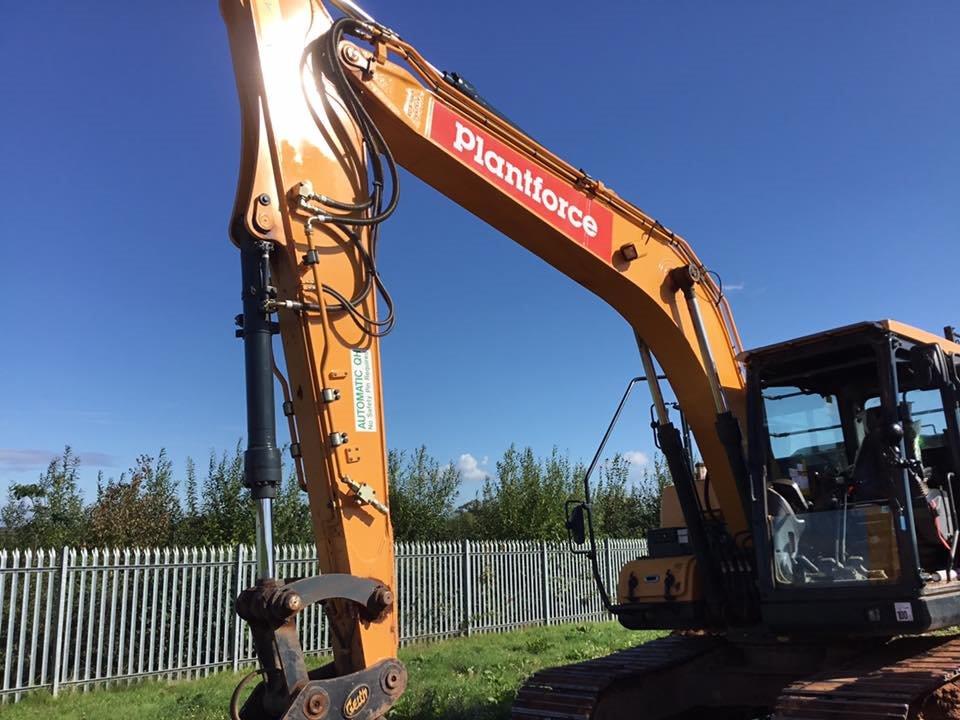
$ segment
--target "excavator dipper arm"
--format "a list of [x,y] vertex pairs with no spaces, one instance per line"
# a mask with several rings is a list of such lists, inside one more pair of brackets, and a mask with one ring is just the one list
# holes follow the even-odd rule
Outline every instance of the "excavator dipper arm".
[[[398,642],[394,589],[393,536],[389,518],[378,337],[390,330],[391,313],[378,317],[375,296],[382,288],[375,266],[377,225],[396,205],[395,167],[368,153],[371,128],[357,125],[331,80],[330,59],[322,43],[332,21],[323,6],[300,0],[224,0],[221,4],[233,55],[242,118],[242,152],[231,236],[242,252],[244,314],[238,320],[245,346],[249,437],[244,476],[258,507],[258,583],[238,597],[237,611],[250,625],[264,681],[234,715],[248,719],[344,717],[359,720],[381,716],[404,690],[406,672],[395,659]],[[274,375],[284,389],[283,410],[290,423],[293,456],[301,485],[308,492],[321,576],[288,583],[277,578],[270,531],[271,501],[280,478],[273,398]],[[322,603],[330,622],[333,663],[319,672],[307,672],[296,632],[296,616],[313,602]],[[271,335],[280,331],[287,374],[284,379],[273,359]]]

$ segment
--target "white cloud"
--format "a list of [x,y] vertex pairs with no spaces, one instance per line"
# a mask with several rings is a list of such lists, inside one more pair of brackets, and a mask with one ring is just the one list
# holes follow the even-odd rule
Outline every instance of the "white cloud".
[[632,465],[636,465],[641,466],[646,464],[649,462],[649,458],[644,452],[634,450],[624,452],[623,457]]
[[477,482],[482,481],[489,475],[483,468],[487,463],[489,459],[485,455],[479,462],[471,453],[464,453],[459,458],[455,466],[462,478],[466,482]]
[[[60,452],[48,450],[19,448],[0,448],[0,470],[15,472],[20,472],[43,468],[53,459],[60,456]],[[81,464],[90,467],[115,467],[116,460],[111,456],[105,453],[92,451],[74,453],[80,458]]]
[[0,448],[0,468],[7,470],[21,470],[32,469],[48,463],[57,454],[47,450],[10,448]]
[[722,285],[725,292],[734,292],[741,291],[745,289],[745,283],[741,282],[739,283],[731,283]]
[[644,468],[649,462],[649,457],[646,453],[636,450],[631,450],[623,453],[623,457],[630,465],[628,479],[630,483],[635,483],[639,481],[643,478]]

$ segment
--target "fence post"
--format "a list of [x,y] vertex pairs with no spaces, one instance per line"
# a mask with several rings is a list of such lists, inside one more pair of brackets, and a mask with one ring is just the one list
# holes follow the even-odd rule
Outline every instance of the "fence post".
[[462,550],[461,557],[461,571],[463,594],[462,601],[463,623],[463,631],[468,637],[471,633],[472,597],[472,575],[470,565],[470,541],[465,539],[461,541]]
[[62,656],[64,640],[63,636],[66,592],[69,550],[65,546],[62,551],[59,592],[55,654],[53,659],[52,694],[55,698],[59,692]]
[[548,553],[547,542],[541,539],[540,544],[542,593],[541,594],[541,607],[542,611],[541,616],[543,625],[549,625],[550,621],[550,581],[548,569]]
[[[240,656],[240,649],[242,633],[242,624],[238,615],[234,611],[231,616],[234,629],[233,658],[233,669],[235,673],[239,670]],[[241,544],[237,548],[237,555],[236,574],[234,586],[234,599],[240,595],[241,588],[245,546]]]
[[[604,538],[605,570],[606,570],[605,587],[609,588],[614,581],[613,566],[612,568],[613,559],[611,553],[610,542],[610,538]],[[614,587],[614,595],[616,594],[616,590]]]

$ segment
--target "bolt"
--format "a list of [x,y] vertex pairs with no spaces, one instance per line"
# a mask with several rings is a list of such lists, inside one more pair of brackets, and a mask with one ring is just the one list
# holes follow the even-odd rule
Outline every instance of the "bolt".
[[381,674],[381,688],[389,695],[396,696],[400,694],[405,690],[407,680],[405,671],[402,665],[396,662],[389,662]]
[[348,62],[355,63],[360,62],[362,58],[358,50],[354,46],[350,45],[346,45],[343,50],[343,54],[345,58]]
[[394,599],[393,593],[386,586],[379,586],[370,597],[367,606],[368,611],[375,617],[379,616],[383,612],[393,605]]
[[312,720],[318,720],[326,715],[327,710],[329,706],[329,699],[325,692],[321,690],[315,693],[308,698],[305,704],[305,710],[308,717]]
[[303,607],[302,599],[297,593],[291,593],[286,596],[284,603],[285,608],[291,612],[298,612]]
[[384,683],[385,687],[389,690],[395,689],[400,680],[399,673],[395,670],[390,670],[385,674],[384,679]]
[[259,195],[257,199],[260,204],[265,206],[270,205],[271,201],[270,196],[265,193]]

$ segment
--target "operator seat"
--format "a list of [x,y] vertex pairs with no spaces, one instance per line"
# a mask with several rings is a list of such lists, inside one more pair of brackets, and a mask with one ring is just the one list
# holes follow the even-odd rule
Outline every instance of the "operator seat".
[[[854,490],[853,499],[857,502],[889,502],[894,496],[894,483],[900,480],[900,467],[893,464],[888,441],[882,425],[882,409],[878,407],[866,410],[867,433],[855,457],[853,478]],[[942,492],[928,488],[924,477],[908,467],[908,472],[920,563],[926,571],[944,570],[949,562],[951,544],[947,538],[950,531],[946,526],[946,518],[942,510],[945,506]]]
[[800,541],[804,528],[805,520],[799,517],[790,503],[778,490],[773,483],[767,487],[767,502],[774,555],[774,565],[778,583],[791,584],[795,583],[796,567],[800,557],[799,548]]
[[774,480],[769,487],[773,490],[787,502],[794,512],[799,514],[809,511],[810,506],[796,482],[792,480]]
[[887,458],[888,446],[882,430],[882,407],[868,408],[865,413],[866,434],[856,454],[853,474],[854,496],[857,501],[889,500],[892,496],[893,470]]

